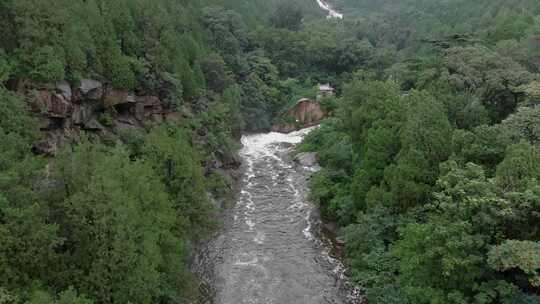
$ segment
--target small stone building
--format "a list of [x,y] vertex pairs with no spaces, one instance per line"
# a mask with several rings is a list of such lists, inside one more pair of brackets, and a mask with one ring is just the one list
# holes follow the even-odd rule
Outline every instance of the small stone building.
[[327,97],[333,97],[335,94],[335,89],[328,84],[320,84],[319,87],[319,91],[317,96],[317,100],[319,101]]

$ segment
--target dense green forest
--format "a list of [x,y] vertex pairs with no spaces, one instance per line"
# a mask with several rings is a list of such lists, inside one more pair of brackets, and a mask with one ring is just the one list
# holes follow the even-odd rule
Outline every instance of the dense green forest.
[[[0,161],[0,303],[194,303],[197,299],[200,286],[188,267],[196,245],[220,223],[211,197],[227,196],[231,189],[231,181],[222,171],[208,169],[208,163],[230,158],[238,146],[235,139],[245,130],[269,129],[274,115],[300,87],[295,81],[281,84],[277,68],[259,45],[253,31],[258,28],[289,27],[298,29],[304,16],[314,19],[323,16],[309,0],[296,6],[276,1],[258,1],[246,6],[245,1],[143,0],[71,0],[57,1],[29,0],[0,0]],[[54,90],[56,83],[66,81],[76,89],[84,79],[94,79],[116,89],[130,91],[139,96],[156,96],[165,103],[169,111],[180,111],[185,118],[180,123],[148,124],[143,129],[106,136],[88,132],[66,143],[53,158],[33,153],[32,147],[40,139],[41,115],[34,108],[37,90]],[[112,125],[118,114],[113,108],[104,108],[99,119],[103,125]],[[291,15],[280,14],[290,7]]]
[[345,12],[344,23],[332,26],[369,47],[370,53],[352,58],[363,58],[368,64],[350,74],[336,74],[343,95],[335,102],[334,116],[309,136],[300,149],[317,151],[323,168],[312,179],[312,198],[319,203],[325,216],[338,222],[342,226],[351,278],[361,286],[369,303],[539,303],[540,238],[538,212],[540,204],[540,73],[540,3],[536,1],[421,1],[385,1],[335,0],[335,4]]
[[[346,14],[343,20],[327,19],[314,1],[139,0],[0,0],[0,263],[0,303],[194,303],[198,296],[198,283],[188,266],[196,245],[220,223],[210,196],[224,195],[231,189],[230,180],[220,172],[206,168],[213,159],[233,155],[238,146],[235,140],[242,132],[267,130],[298,97],[313,97],[316,83],[332,83],[339,95],[323,102],[333,115],[299,148],[318,152],[323,169],[314,175],[311,185],[313,200],[319,203],[324,216],[341,224],[345,240],[350,277],[361,286],[369,303],[516,303],[540,303],[540,237],[539,232],[540,180],[540,4],[534,0],[376,0],[334,0],[334,5]],[[115,88],[158,97],[172,110],[186,114],[181,123],[150,124],[143,129],[107,137],[83,134],[79,140],[66,144],[54,158],[34,154],[31,149],[40,136],[40,119],[32,109],[36,90],[67,80],[74,88],[84,79],[96,79]]]

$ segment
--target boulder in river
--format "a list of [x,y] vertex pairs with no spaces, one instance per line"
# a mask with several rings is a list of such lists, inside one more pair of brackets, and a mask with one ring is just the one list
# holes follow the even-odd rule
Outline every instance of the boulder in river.
[[295,161],[300,164],[307,167],[311,167],[316,165],[317,163],[317,153],[313,152],[306,152],[304,153],[300,153],[295,156]]

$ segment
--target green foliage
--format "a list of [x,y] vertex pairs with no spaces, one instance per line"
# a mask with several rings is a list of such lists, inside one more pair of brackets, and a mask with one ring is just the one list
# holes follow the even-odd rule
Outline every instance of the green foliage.
[[536,106],[531,108],[526,107],[520,108],[513,114],[504,121],[501,125],[501,137],[502,141],[508,144],[513,143],[518,143],[521,139],[525,139],[532,144],[538,146],[540,145],[540,130],[539,126],[540,112],[540,106]]
[[436,181],[438,174],[437,165],[448,158],[449,154],[445,144],[451,133],[451,128],[442,105],[434,100],[430,95],[419,92],[412,92],[408,99],[411,104],[406,122],[401,132],[401,149],[396,158],[397,164],[389,167],[385,173],[385,180],[389,185],[393,203],[401,208],[410,208],[423,203],[429,199],[430,187]]
[[[2,107],[0,113],[0,134],[3,144],[0,153],[0,266],[2,272],[0,279],[0,299],[2,303],[115,303],[119,302],[164,303],[176,303],[179,298],[193,300],[197,294],[187,263],[193,243],[215,226],[213,208],[207,197],[207,182],[203,174],[202,161],[196,148],[191,145],[189,133],[172,126],[157,127],[148,133],[133,137],[128,150],[123,146],[109,147],[86,140],[62,153],[46,167],[40,158],[30,155],[31,147],[36,138],[37,124],[28,114],[24,101],[4,89],[0,89]],[[226,112],[220,112],[222,118]]]
[[396,244],[395,253],[400,259],[400,284],[412,303],[466,303],[472,301],[468,296],[475,281],[482,276],[482,255],[480,250],[483,245],[482,238],[471,233],[472,228],[470,223],[464,222],[454,222],[435,217],[424,224],[410,224],[401,231],[403,238]]
[[35,50],[32,56],[31,69],[28,74],[31,78],[37,81],[44,82],[53,82],[61,80],[64,78],[64,68],[63,59],[59,56],[58,51],[52,48],[53,47],[42,47]]
[[16,163],[16,161],[23,159],[26,152],[30,150],[32,144],[38,137],[37,121],[28,114],[24,100],[9,92],[0,86],[0,140],[2,144],[0,148],[0,170],[5,170],[9,168],[10,164]]
[[171,198],[174,207],[177,212],[177,220],[183,225],[177,228],[190,231],[190,236],[196,238],[201,236],[211,228],[213,219],[212,214],[213,210],[206,193],[204,178],[200,163],[201,161],[197,151],[191,145],[185,132],[177,127],[166,125],[155,128],[149,133],[142,148],[142,158],[150,162],[160,178]]
[[537,242],[526,241],[506,240],[503,244],[496,246],[489,251],[488,256],[488,264],[494,269],[498,271],[508,271],[512,269],[518,269],[526,275],[531,285],[537,287],[540,285],[540,275],[538,271],[540,268],[540,244]]
[[[40,205],[36,200],[27,202],[14,197],[9,199],[5,197],[0,197],[0,213],[2,221],[0,228],[0,238],[1,242],[0,251],[0,265],[3,271],[0,285],[10,288],[29,286],[34,279],[43,278],[53,271],[50,267],[59,261],[57,250],[63,243],[56,224],[48,223],[46,216],[48,207]],[[26,190],[19,186],[17,190],[22,191]],[[2,189],[7,185],[2,184]]]
[[[337,99],[331,118],[304,140],[299,150],[317,152],[323,168],[312,177],[311,196],[321,206],[322,214],[341,224],[346,241],[346,254],[351,278],[363,286],[368,303],[535,303],[537,299],[535,248],[538,238],[539,175],[538,164],[536,69],[532,61],[527,36],[536,24],[532,17],[540,12],[537,1],[519,1],[512,4],[500,1],[478,1],[473,3],[458,0],[442,1],[343,1],[334,3],[346,13],[345,20],[339,24],[314,24],[312,28],[297,32],[288,32],[278,29],[262,31],[258,40],[284,76],[309,74],[312,79],[320,79],[316,72],[335,73],[341,97]],[[395,54],[388,62],[384,59],[387,54]],[[301,37],[303,32],[309,33],[310,37]]]
[[284,28],[289,30],[296,31],[300,29],[302,22],[303,17],[303,13],[300,7],[296,4],[288,2],[280,3],[277,8],[270,18],[270,23],[275,27],[280,28]]
[[9,77],[12,72],[12,68],[10,63],[3,52],[4,51],[0,51],[0,83],[2,83],[6,81]]
[[202,59],[201,66],[203,72],[209,89],[213,90],[217,92],[222,92],[229,86],[233,83],[233,79],[232,72],[230,71],[222,57],[218,53],[213,53]]
[[99,117],[98,119],[101,124],[107,127],[112,127],[114,124],[114,120],[113,115],[109,110],[108,112],[102,113]]
[[344,231],[346,242],[347,256],[347,260],[351,268],[351,275],[354,280],[366,288],[366,296],[368,301],[376,303],[408,303],[397,281],[395,275],[398,271],[399,267],[399,261],[395,255],[389,250],[387,244],[393,241],[396,237],[395,228],[400,219],[393,217],[389,217],[386,209],[379,207],[375,207],[368,213],[362,213],[358,214],[358,222],[347,226]]
[[500,134],[501,132],[499,127],[495,126],[481,125],[470,131],[460,130],[454,130],[452,142],[454,157],[460,157],[464,163],[469,162],[484,165],[488,168],[493,169],[504,158],[505,146],[499,139]]
[[230,126],[232,134],[237,137],[240,133],[245,127],[245,119],[241,110],[242,91],[240,87],[235,86],[228,89],[223,93],[222,98],[222,103],[226,104],[225,115],[224,119],[228,120],[228,125]]
[[[13,303],[21,303],[44,304],[52,304],[50,303],[59,304],[93,304],[95,301],[90,300],[84,296],[78,295],[76,291],[71,287],[62,293],[57,297],[52,296],[52,295],[36,286],[30,293],[27,301],[20,302],[14,297],[7,300],[6,304]],[[5,302],[0,302],[1,303]]]
[[262,130],[269,129],[271,125],[271,104],[268,99],[272,99],[273,95],[272,89],[265,84],[256,73],[250,73],[241,85],[242,93],[242,98],[241,111],[245,118],[246,125],[248,130]]
[[11,304],[18,303],[18,298],[15,296],[14,296],[7,291],[3,288],[0,288],[0,303],[5,304]]
[[[38,170],[42,168],[41,159],[29,157],[28,154],[33,143],[37,138],[37,123],[27,112],[24,101],[0,87],[0,140],[2,144],[0,150],[0,266],[2,272],[0,279],[0,285],[8,290],[22,286],[29,286],[33,280],[47,275],[51,270],[50,265],[55,265],[60,257],[55,250],[64,242],[58,234],[58,226],[47,219],[49,208],[42,204],[34,190],[42,178],[42,174]],[[12,296],[7,293],[4,298],[14,300]]]
[[193,97],[204,84],[196,80],[198,67],[197,59],[202,52],[200,36],[202,31],[196,17],[201,15],[200,8],[192,1],[178,2],[169,0],[149,1],[127,1],[123,0],[105,1],[47,1],[26,0],[22,1],[8,1],[3,4],[5,15],[3,26],[7,31],[5,40],[0,44],[0,48],[9,56],[15,67],[13,74],[16,78],[29,78],[37,82],[51,83],[65,78],[74,83],[83,78],[99,78],[107,81],[117,88],[132,89],[139,85],[144,86],[144,78],[150,75],[141,75],[140,67],[142,63],[147,63],[151,68],[151,73],[157,76],[161,81],[165,80],[162,75],[166,72],[178,73],[177,77],[182,79],[186,94],[184,97]]
[[[65,163],[61,163],[59,173],[65,184],[66,197],[65,204],[65,217],[62,224],[63,236],[70,245],[71,250],[65,253],[65,258],[80,270],[91,274],[86,277],[73,277],[74,282],[99,302],[119,302],[138,301],[149,302],[159,297],[175,297],[167,293],[167,289],[161,287],[171,274],[160,272],[172,252],[163,251],[163,246],[180,246],[181,242],[173,234],[175,219],[172,215],[173,207],[163,186],[149,165],[141,161],[132,162],[126,152],[119,149],[109,152],[100,152],[100,146],[87,144],[77,147],[73,154],[65,157]],[[90,179],[79,185],[72,175],[86,171]],[[181,251],[177,249],[176,258],[181,260]]]
[[514,191],[524,189],[531,181],[533,179],[540,181],[540,155],[538,149],[523,141],[518,144],[509,146],[506,152],[506,156],[502,162],[498,165],[496,175],[498,186],[504,191]]
[[[207,193],[222,194],[230,190],[230,182],[209,168],[211,159],[231,160],[242,131],[268,130],[289,105],[302,97],[314,98],[317,83],[330,83],[337,88],[338,98],[324,101],[333,116],[306,138],[300,149],[317,151],[323,169],[311,179],[311,198],[320,205],[324,217],[338,222],[343,227],[351,278],[363,286],[368,303],[537,303],[540,188],[538,113],[540,57],[540,7],[536,0],[448,0],[444,1],[336,0],[332,3],[347,14],[344,20],[325,20],[315,1],[167,0],[90,0],[84,1],[0,0],[0,223],[0,303],[164,303],[193,302],[198,291],[187,265],[194,244],[216,227],[215,210]],[[86,139],[47,163],[29,152],[39,135],[36,121],[27,114],[26,101],[5,89],[36,88],[65,79],[76,85],[82,78],[95,78],[119,88],[161,97],[171,109],[184,111],[183,126],[164,125],[122,138],[124,144],[112,142],[107,146]],[[112,117],[103,115],[100,122],[112,126]]]
[[239,63],[240,58],[236,58],[244,49],[247,45],[247,31],[246,26],[239,14],[234,11],[225,9],[221,7],[208,7],[203,10],[204,24],[205,27],[209,33],[210,43],[222,54],[226,61],[233,69],[233,71],[238,72],[241,67]]
[[201,149],[206,152],[210,156],[217,157],[217,159],[231,158],[236,151],[238,144],[232,140],[239,135],[244,126],[242,116],[238,104],[240,96],[236,88],[231,88],[224,92],[221,101],[209,104],[209,109],[198,117],[198,123],[208,132],[205,144]]
[[449,71],[448,80],[459,89],[471,89],[477,91],[481,96],[492,117],[495,121],[499,121],[507,116],[514,111],[521,98],[518,88],[522,85],[529,83],[532,79],[532,75],[517,63],[510,58],[501,56],[501,55],[486,48],[478,47],[468,47],[466,48],[453,48],[446,51],[445,58]]
[[[173,303],[179,298],[193,300],[197,293],[193,286],[193,279],[186,264],[193,242],[206,235],[214,225],[213,208],[207,197],[207,182],[202,172],[201,161],[196,150],[190,144],[188,134],[177,127],[164,125],[151,130],[148,134],[139,137],[140,144],[129,145],[131,152],[122,147],[107,147],[87,140],[60,155],[44,177],[38,162],[24,159],[0,174],[0,265],[3,270],[0,285],[8,289],[1,294],[7,301],[19,293],[30,303],[83,303],[152,302]],[[29,290],[30,286],[38,281],[48,289]]]
[[90,300],[84,296],[80,295],[78,295],[76,291],[71,287],[70,288],[60,294],[58,301],[57,300],[58,304],[91,304],[95,302],[91,300]]

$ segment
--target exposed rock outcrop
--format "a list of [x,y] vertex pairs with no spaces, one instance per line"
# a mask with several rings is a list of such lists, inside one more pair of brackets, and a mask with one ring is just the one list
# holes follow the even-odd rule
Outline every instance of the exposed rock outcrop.
[[101,82],[95,80],[87,79],[82,79],[80,84],[79,89],[82,93],[82,94],[87,95],[90,93],[94,91],[101,91],[102,86]]
[[305,98],[299,100],[295,106],[288,110],[285,116],[285,122],[280,124],[274,125],[271,131],[285,133],[289,133],[310,126],[317,125],[320,121],[328,116],[328,111],[317,101]]
[[182,113],[174,111],[157,96],[142,95],[138,96],[133,92],[113,88],[98,81],[89,79],[83,79],[78,87],[72,87],[66,82],[58,82],[55,86],[33,90],[33,109],[39,115],[42,140],[34,145],[34,153],[54,156],[65,142],[78,139],[82,130],[83,131],[104,135],[116,134],[124,130],[141,128],[145,125],[167,121],[181,122],[184,117]]
[[[150,124],[156,124],[164,122],[180,123],[184,120],[194,117],[192,109],[185,105],[178,111],[174,110],[157,96],[138,94],[129,91],[116,89],[95,80],[84,79],[78,87],[72,87],[65,81],[49,87],[27,88],[29,99],[34,100],[32,107],[39,119],[39,125],[42,135],[41,140],[35,143],[33,152],[40,155],[55,156],[65,143],[78,142],[84,132],[111,139],[118,139],[120,134],[126,131],[141,129]],[[240,166],[240,161],[237,155],[231,152],[215,151],[210,158],[206,160],[204,165],[207,172],[218,170],[234,170]],[[207,126],[202,126],[197,132],[197,141],[202,145],[206,144],[208,132]]]
[[66,100],[71,101],[72,97],[72,91],[71,87],[68,82],[63,81],[63,82],[58,83],[56,87],[56,90],[66,98]]
[[112,107],[117,105],[130,103],[134,103],[136,102],[134,97],[130,98],[127,98],[131,95],[128,91],[122,90],[118,90],[111,87],[107,87],[104,91],[103,99],[103,103],[105,107]]
[[71,115],[73,108],[70,102],[61,94],[60,94],[46,90],[39,90],[37,98],[38,103],[38,108],[48,116],[52,118],[65,118]]

